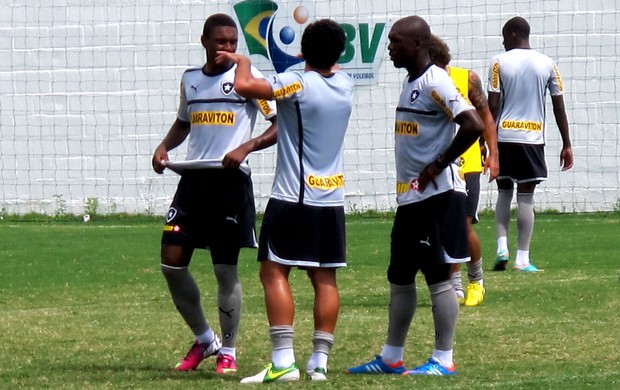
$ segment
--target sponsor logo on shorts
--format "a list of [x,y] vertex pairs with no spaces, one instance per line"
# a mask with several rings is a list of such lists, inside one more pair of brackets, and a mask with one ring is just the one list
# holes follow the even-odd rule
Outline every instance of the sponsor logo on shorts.
[[405,193],[411,190],[416,191],[420,190],[419,189],[419,182],[417,178],[411,180],[411,181],[407,183],[401,182],[397,182],[397,193]]
[[310,175],[306,178],[306,182],[310,187],[325,190],[329,190],[343,187],[344,183],[344,174],[338,174],[326,177],[322,177]]
[[284,87],[273,91],[273,98],[276,99],[282,99],[302,90],[303,90],[303,86],[302,86],[301,82],[298,81]]
[[398,135],[414,136],[418,136],[419,134],[419,124],[415,122],[396,121],[395,128],[395,133]]
[[166,223],[168,223],[174,219],[176,217],[177,213],[177,209],[173,207],[172,207],[168,210],[166,218]]
[[503,130],[513,130],[534,131],[542,131],[543,126],[541,122],[532,121],[510,120],[505,120],[500,123]]
[[195,112],[191,114],[191,125],[218,125],[233,126],[235,123],[235,114],[232,112],[215,112],[208,111],[204,112]]
[[176,225],[173,225],[165,224],[163,228],[163,231],[166,232],[174,232],[176,233],[181,231],[181,230],[180,226]]

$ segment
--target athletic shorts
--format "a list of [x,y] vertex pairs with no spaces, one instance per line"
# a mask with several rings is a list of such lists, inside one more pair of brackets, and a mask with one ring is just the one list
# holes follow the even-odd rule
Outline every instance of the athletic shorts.
[[500,169],[498,179],[510,179],[516,183],[539,182],[545,180],[548,174],[545,160],[544,149],[544,144],[536,145],[512,143],[500,142],[498,146]]
[[477,212],[478,208],[480,192],[480,173],[477,172],[465,173],[465,178],[467,194],[466,211],[466,217],[472,217],[472,224],[475,224],[479,222],[478,216]]
[[260,234],[258,256],[258,261],[269,260],[285,265],[299,267],[346,267],[346,245],[344,207],[317,207],[274,199],[270,199],[267,204]]
[[408,204],[397,208],[395,219],[391,235],[391,257],[388,272],[388,280],[392,283],[399,285],[405,285],[413,283],[418,270],[422,271],[429,285],[435,284],[450,279],[450,264],[466,262],[470,260],[467,237],[466,206],[466,195],[460,192],[448,191],[419,202]]
[[179,182],[177,190],[167,214],[162,237],[161,244],[169,244],[195,248],[208,249],[213,247],[224,248],[256,247],[255,221],[256,217],[252,182],[250,177],[239,170],[233,169],[197,169],[199,170],[185,170]]

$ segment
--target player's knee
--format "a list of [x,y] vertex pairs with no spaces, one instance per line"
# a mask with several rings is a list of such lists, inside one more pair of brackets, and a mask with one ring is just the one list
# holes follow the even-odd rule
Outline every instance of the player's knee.
[[239,285],[238,271],[238,267],[234,265],[230,265],[214,264],[214,271],[218,285],[219,290],[222,292],[227,293],[233,290],[238,283]]
[[185,272],[189,272],[187,267],[179,267],[171,266],[163,263],[161,264],[160,265],[160,269],[164,277],[169,280],[181,277],[181,275],[187,273]]
[[415,271],[396,266],[390,265],[387,272],[387,277],[388,281],[392,284],[399,285],[407,285],[411,284],[415,282]]
[[430,267],[424,270],[424,275],[428,286],[433,285],[444,282],[450,280],[451,276],[451,264],[442,264],[442,265]]

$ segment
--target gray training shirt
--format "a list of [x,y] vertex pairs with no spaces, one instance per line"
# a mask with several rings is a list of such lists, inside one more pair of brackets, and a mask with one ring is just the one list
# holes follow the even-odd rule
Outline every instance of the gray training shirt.
[[345,73],[339,71],[327,78],[314,71],[306,72],[286,72],[268,77],[273,91],[273,96],[277,103],[278,121],[277,164],[271,198],[314,206],[344,206],[343,143],[352,109],[353,80]]

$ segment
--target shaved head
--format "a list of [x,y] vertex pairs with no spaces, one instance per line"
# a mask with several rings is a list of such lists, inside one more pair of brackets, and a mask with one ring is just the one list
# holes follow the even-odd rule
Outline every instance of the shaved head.
[[390,58],[393,62],[396,68],[406,68],[410,74],[416,74],[424,70],[431,61],[429,55],[429,49],[431,42],[431,31],[427,22],[419,16],[408,16],[396,21],[392,27],[388,35],[389,43],[388,47]]
[[430,28],[428,24],[425,20],[418,16],[409,16],[398,20],[394,25],[394,28],[399,28],[407,35],[412,39],[419,39],[420,43],[424,43],[424,47],[429,45],[431,37],[431,32]]

